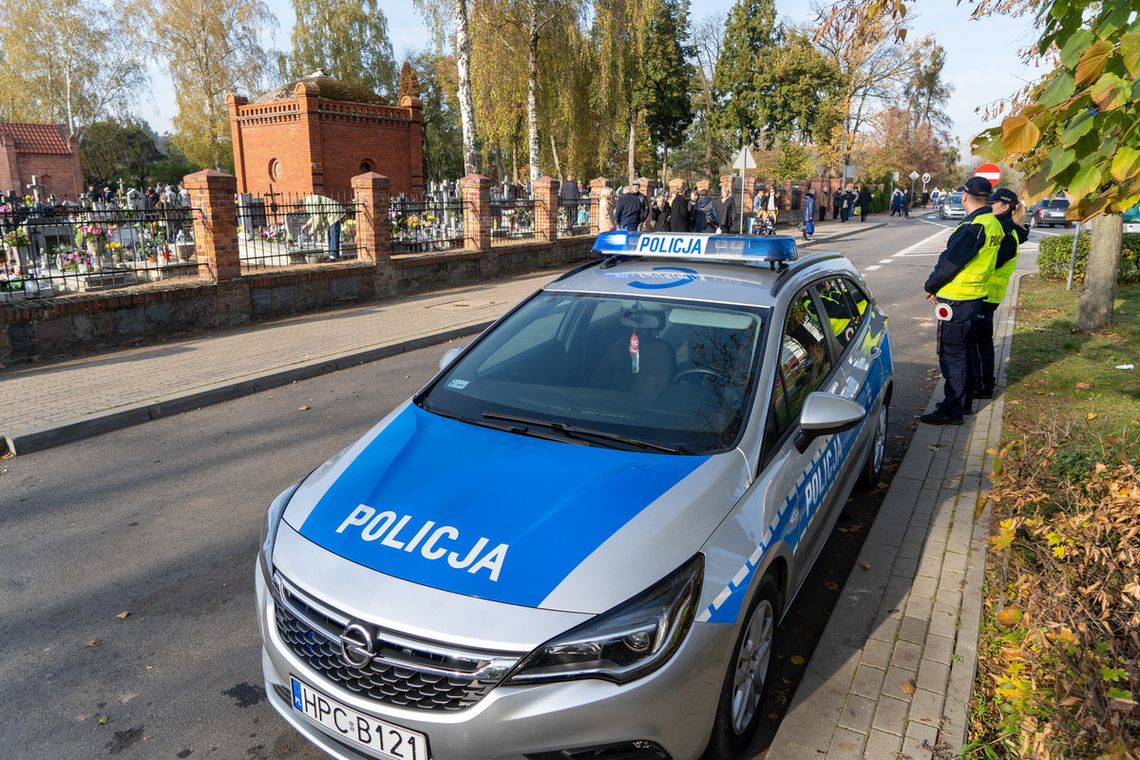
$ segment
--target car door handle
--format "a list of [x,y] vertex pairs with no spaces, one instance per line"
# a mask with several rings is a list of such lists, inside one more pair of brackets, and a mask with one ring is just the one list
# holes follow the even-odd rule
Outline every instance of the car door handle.
[[870,358],[872,361],[878,359],[882,354],[881,348],[876,346],[876,347],[871,349],[870,354]]

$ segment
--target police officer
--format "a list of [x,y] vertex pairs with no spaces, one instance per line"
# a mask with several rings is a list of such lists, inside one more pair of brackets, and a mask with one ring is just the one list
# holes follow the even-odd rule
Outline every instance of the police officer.
[[993,398],[995,381],[995,362],[993,340],[993,316],[1005,294],[1010,277],[1016,267],[1019,245],[1028,239],[1028,231],[1025,226],[1025,205],[1020,203],[1015,193],[1007,188],[998,188],[987,198],[995,216],[1001,224],[1005,235],[1000,244],[995,263],[995,270],[989,281],[988,290],[976,320],[973,333],[976,359],[973,370],[974,382],[973,398]]
[[944,380],[944,398],[934,411],[923,415],[921,421],[933,425],[961,424],[965,414],[971,411],[974,380],[971,369],[974,362],[970,357],[973,324],[986,297],[1004,232],[988,203],[992,188],[989,180],[974,176],[964,185],[963,204],[967,215],[951,235],[924,287],[927,299],[935,306],[938,319],[938,346],[939,364]]

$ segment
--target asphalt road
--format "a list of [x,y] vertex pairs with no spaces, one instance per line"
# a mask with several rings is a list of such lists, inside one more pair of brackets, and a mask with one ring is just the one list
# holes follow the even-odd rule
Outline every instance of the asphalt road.
[[[0,463],[0,684],[0,712],[6,716],[0,736],[0,757],[63,760],[118,755],[137,758],[319,758],[263,701],[251,578],[265,505],[283,488],[354,439],[430,377],[444,348],[438,346]],[[852,236],[831,246],[853,258],[890,317],[896,371],[889,456],[897,462],[933,386],[933,322],[920,287],[935,258],[930,254],[894,255],[939,231],[915,218]],[[772,679],[780,690],[765,707],[767,717],[750,754],[763,753],[803,668],[789,664],[791,653],[809,657],[883,494],[858,494],[787,619]]]

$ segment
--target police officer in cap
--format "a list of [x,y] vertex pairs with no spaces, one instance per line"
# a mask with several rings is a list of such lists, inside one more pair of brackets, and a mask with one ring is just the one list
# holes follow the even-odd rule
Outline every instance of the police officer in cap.
[[921,422],[935,425],[962,424],[964,415],[971,412],[974,379],[970,354],[976,350],[972,343],[972,328],[988,292],[989,282],[995,268],[998,251],[1005,233],[987,201],[993,189],[989,181],[980,177],[973,177],[964,185],[963,204],[967,215],[951,235],[924,287],[927,299],[934,305],[938,321],[938,346],[939,364],[944,380],[944,398],[933,412],[922,415]]
[[1008,283],[1015,268],[1020,244],[1027,241],[1029,234],[1025,224],[1026,209],[1013,191],[1007,188],[998,188],[988,198],[992,211],[1001,224],[1005,234],[997,255],[994,272],[990,279],[987,295],[980,310],[973,332],[976,361],[973,369],[974,385],[973,398],[992,398],[995,390],[995,363],[993,339],[993,316],[1005,295]]

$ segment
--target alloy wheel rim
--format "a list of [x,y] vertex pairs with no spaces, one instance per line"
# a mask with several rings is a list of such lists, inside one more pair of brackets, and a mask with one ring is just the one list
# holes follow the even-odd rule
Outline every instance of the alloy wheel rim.
[[732,715],[733,729],[737,736],[743,734],[752,722],[759,706],[770,660],[774,629],[774,610],[769,600],[762,599],[753,612],[747,624],[735,667],[732,698]]
[[885,442],[887,434],[887,408],[885,404],[880,408],[878,424],[874,446],[874,469],[876,474],[881,468],[885,452]]

